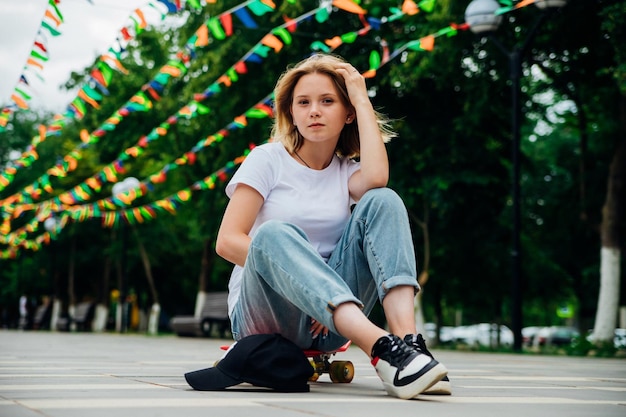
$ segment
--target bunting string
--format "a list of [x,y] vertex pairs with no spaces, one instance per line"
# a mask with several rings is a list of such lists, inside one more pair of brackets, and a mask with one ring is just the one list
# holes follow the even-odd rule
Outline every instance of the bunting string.
[[[159,172],[148,177],[137,189],[120,196],[115,196],[90,204],[80,206],[72,205],[81,200],[70,201],[69,205],[60,200],[50,202],[42,206],[33,220],[19,230],[0,239],[0,243],[10,245],[6,251],[0,251],[0,258],[17,256],[18,248],[37,250],[42,244],[46,244],[54,237],[47,232],[32,239],[27,238],[28,234],[36,232],[40,222],[54,213],[66,221],[83,221],[88,218],[101,217],[105,227],[113,227],[121,221],[137,224],[156,218],[158,213],[175,214],[178,206],[189,200],[191,190],[213,189],[218,180],[225,180],[230,168],[238,164],[232,162],[219,170],[188,188],[175,193],[176,199],[169,200],[173,196],[139,207],[118,209],[130,205],[135,199],[153,189],[153,185],[165,181],[169,170],[195,161],[195,153],[202,149],[222,140],[230,130],[247,126],[247,118],[271,117],[271,96],[268,96],[243,114],[235,118],[227,127],[199,142],[188,152],[163,168]],[[406,51],[433,51],[435,39],[442,36],[452,37],[460,30],[465,30],[469,27],[467,23],[459,24],[452,24],[426,36],[407,41],[391,53],[384,41],[379,42],[383,52],[382,58],[377,50],[370,53],[369,68],[362,75],[370,78],[376,76],[376,71]],[[341,44],[353,42],[355,38],[377,28],[382,23],[368,17],[367,24],[361,30],[311,44],[311,49],[316,50],[332,51]],[[392,14],[387,20],[396,19],[405,14],[416,14],[415,10],[406,0],[401,10],[392,10]],[[194,99],[202,100],[204,95],[210,96],[215,93],[210,87],[201,94],[194,95]],[[179,117],[183,109],[189,108],[187,115],[192,117],[196,114],[200,114],[197,109],[195,113],[190,109],[189,104],[176,113]],[[508,8],[504,7],[498,13],[504,13],[521,7]],[[431,2],[420,2],[421,6]],[[236,160],[242,161],[245,155]],[[535,1],[527,2],[523,7]]]
[[[204,33],[208,23],[204,23],[185,44],[185,51],[178,52],[175,58],[169,60],[167,64],[160,69],[155,77],[147,83],[97,129],[91,133],[83,132],[80,138],[82,143],[73,150],[58,163],[30,185],[23,190],[0,201],[0,205],[20,201],[21,195],[36,194],[41,189],[49,189],[49,177],[63,177],[76,168],[85,148],[96,143],[109,132],[113,131],[122,120],[132,112],[149,111],[153,106],[152,100],[160,99],[159,94],[163,91],[170,80],[174,78],[179,79],[185,74],[191,62],[196,57],[196,48],[208,46],[209,42],[208,34]],[[249,0],[230,10],[241,10],[247,7],[251,8],[256,16],[261,16],[270,11],[276,6],[268,0]],[[7,168],[0,176],[0,192],[14,179],[18,167],[25,167],[30,164],[18,163]],[[32,163],[37,157],[35,149],[31,148],[26,161]],[[42,136],[45,131],[41,128],[38,143],[43,140]],[[79,103],[73,103],[79,108],[84,108]],[[223,12],[220,16],[224,15],[229,12]]]
[[32,97],[31,76],[34,76],[43,80],[42,73],[44,69],[44,64],[48,62],[49,58],[49,50],[47,34],[55,37],[61,35],[59,28],[64,21],[64,17],[59,9],[60,0],[49,0],[46,8],[30,52],[19,78],[17,84],[14,88],[10,98],[11,103],[0,110],[0,131],[4,130],[12,114],[19,109],[25,110],[29,108],[29,103]]
[[[192,193],[196,191],[213,190],[219,181],[226,181],[228,177],[245,158],[249,152],[249,150],[210,175],[196,182],[190,187],[181,190],[167,197],[142,206],[113,211],[96,211],[89,217],[83,217],[75,218],[74,221],[84,221],[89,218],[101,217],[104,227],[111,228],[116,226],[123,221],[129,224],[139,224],[156,219],[160,213],[175,214],[180,206],[190,201]],[[9,237],[0,237],[0,242],[10,246],[5,250],[0,252],[0,259],[12,259],[17,257],[20,249],[38,251],[45,244],[49,244],[60,232],[71,219],[69,214],[63,212],[57,217],[59,221],[53,231],[47,231],[32,239],[27,238],[29,232],[34,232],[33,224],[26,225],[19,233],[14,233]],[[117,197],[124,198],[135,191],[132,190]]]
[[[148,22],[145,16],[148,11],[156,11],[162,20],[170,13],[178,13],[185,5],[179,1],[177,5],[168,0],[154,0],[158,3],[150,1],[144,8],[136,8],[128,18],[128,23],[120,29],[115,45],[109,48],[107,52],[100,56],[99,61],[92,70],[90,79],[79,91],[76,98],[68,105],[68,111],[63,115],[59,115],[49,129],[49,134],[53,134],[65,124],[67,118],[71,118],[81,115],[76,111],[76,107],[85,107],[83,103],[96,104],[101,99],[100,94],[95,91],[96,88],[108,96],[107,86],[112,76],[112,70],[118,70],[124,73],[125,69],[119,64],[119,59],[125,51],[127,43],[148,27]],[[0,111],[0,132],[5,130],[10,118],[15,111],[29,109],[29,103],[33,93],[27,94],[22,87],[30,87],[29,79],[34,67],[38,68],[39,72],[43,71],[43,64],[49,60],[47,40],[42,29],[53,36],[60,36],[58,28],[63,21],[63,17],[55,4],[60,4],[60,0],[49,0],[49,4],[26,65],[14,93],[11,97],[12,103],[7,106]],[[199,0],[186,0],[194,8],[201,8]],[[44,81],[42,76],[37,73],[38,78]]]
[[[25,151],[8,165],[0,175],[0,192],[11,183],[19,169],[28,167],[39,158],[36,149],[47,137],[54,135],[60,135],[62,130],[68,121],[80,114],[74,109],[82,109],[86,111],[86,103],[98,107],[103,95],[109,95],[108,87],[113,77],[115,67],[110,64],[112,53],[121,58],[128,42],[148,26],[145,17],[146,11],[138,8],[129,16],[129,20],[134,23],[132,27],[124,26],[120,31],[122,38],[118,36],[116,45],[109,48],[108,52],[102,55],[96,65],[91,71],[89,80],[79,91],[76,98],[68,105],[68,110],[63,114],[56,114],[49,126],[40,125],[38,134],[32,138],[31,142]],[[181,2],[177,5],[168,0],[158,0],[157,4],[151,2],[146,6],[158,12],[162,21],[168,13],[176,13],[182,9]],[[13,111],[11,107],[3,109],[0,113],[0,131],[4,130]],[[201,7],[198,0],[188,0],[195,8]],[[138,20],[132,17],[134,15],[141,16]],[[164,5],[166,9],[157,5]],[[100,90],[101,94],[95,90]]]
[[[164,136],[173,125],[181,118],[192,118],[199,114],[206,114],[211,110],[199,102],[220,92],[223,87],[229,87],[238,80],[239,76],[247,73],[247,64],[261,62],[271,49],[277,53],[284,47],[291,44],[291,33],[296,31],[299,23],[319,14],[322,9],[326,10],[325,6],[317,8],[274,28],[259,42],[202,93],[194,94],[194,99],[165,121],[152,130],[150,134],[139,139],[137,145],[122,152],[119,157],[100,172],[74,187],[74,189],[56,197],[64,202],[80,202],[81,198],[89,198],[90,193],[89,188],[99,191],[105,182],[115,182],[117,178],[117,173],[123,173],[123,165],[128,158],[140,155],[151,142]],[[33,187],[24,189],[28,194],[13,195],[14,199],[11,203],[19,203],[32,202],[43,194],[40,187]],[[41,187],[48,193],[54,191],[49,182],[44,183],[40,180]],[[84,141],[88,142],[87,134],[83,131]],[[319,16],[315,18],[320,22]],[[4,202],[9,203],[5,198]],[[289,27],[289,32],[285,29]]]
[[[167,166],[159,173],[149,177],[154,184],[165,180],[167,171],[173,167],[195,160],[195,152],[217,141],[221,141],[227,134],[228,130],[247,126],[247,118],[271,117],[271,109],[270,104],[271,96],[268,96],[244,114],[235,118],[234,121],[215,135],[210,136],[196,145],[191,152],[186,153],[183,158],[178,158],[175,163]],[[143,182],[139,189],[132,192],[136,193],[129,198],[121,199],[117,196],[103,200],[95,204],[78,207],[71,207],[65,208],[67,212],[73,213],[72,217],[79,220],[93,217],[95,213],[100,213],[102,209],[108,208],[112,208],[120,204],[129,204],[140,195],[139,190],[145,191],[147,182]],[[117,218],[109,213],[106,217],[107,222],[113,221]],[[60,205],[56,204],[52,207],[59,211]],[[44,218],[49,216],[46,209],[44,212]],[[366,33],[366,31],[359,31],[360,35]],[[129,216],[127,210],[123,216]],[[346,36],[341,37],[345,39],[350,38]],[[130,211],[134,213],[139,213],[141,212]],[[335,46],[339,45],[335,42]],[[33,227],[32,223],[29,227]]]

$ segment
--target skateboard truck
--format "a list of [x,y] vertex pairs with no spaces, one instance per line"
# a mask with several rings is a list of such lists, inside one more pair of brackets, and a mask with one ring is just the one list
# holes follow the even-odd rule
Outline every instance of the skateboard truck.
[[307,357],[310,358],[310,363],[314,369],[314,373],[309,379],[309,381],[313,382],[317,381],[322,374],[328,374],[332,382],[337,383],[350,383],[354,376],[354,364],[350,361],[331,361],[330,359],[338,352],[344,352],[350,346],[351,342],[349,340],[348,342],[336,350],[329,352],[324,352],[316,350],[305,350],[304,352]]

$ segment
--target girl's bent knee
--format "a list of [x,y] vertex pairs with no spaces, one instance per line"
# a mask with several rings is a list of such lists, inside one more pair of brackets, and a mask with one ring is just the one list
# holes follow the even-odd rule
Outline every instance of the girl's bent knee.
[[400,208],[405,209],[404,203],[398,194],[393,190],[389,188],[376,188],[366,192],[357,205],[376,207]]
[[268,220],[259,226],[252,240],[256,243],[266,242],[275,243],[281,239],[287,238],[291,236],[305,236],[303,232],[297,227],[291,224],[277,220]]

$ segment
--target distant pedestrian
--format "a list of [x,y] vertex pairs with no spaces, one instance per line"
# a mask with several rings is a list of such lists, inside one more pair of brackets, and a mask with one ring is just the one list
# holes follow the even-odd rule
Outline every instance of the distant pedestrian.
[[19,316],[18,329],[24,330],[28,328],[29,318],[29,305],[28,298],[24,293],[19,299]]

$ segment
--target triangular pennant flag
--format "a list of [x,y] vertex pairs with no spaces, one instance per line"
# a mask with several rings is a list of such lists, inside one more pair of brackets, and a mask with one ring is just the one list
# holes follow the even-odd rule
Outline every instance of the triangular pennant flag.
[[206,23],[211,33],[216,39],[221,40],[225,39],[226,35],[221,25],[220,20],[214,17],[209,19],[210,20]]
[[247,7],[257,16],[261,16],[268,12],[270,12],[274,10],[276,6],[268,0],[265,1],[261,0],[256,0],[249,3]]
[[57,37],[55,36],[59,36],[61,33],[55,29],[50,26],[47,22],[43,21],[42,21],[41,25],[50,32],[51,35]]
[[58,28],[61,24],[61,20],[56,16],[49,10],[46,10],[45,15],[45,17],[50,18],[56,25]]
[[271,34],[267,34],[261,41],[262,44],[271,48],[275,50],[274,51],[278,53],[283,47],[284,46],[282,42],[275,36]]
[[413,0],[404,0],[404,1],[402,5],[402,12],[410,16],[417,14],[419,11],[418,7]]
[[232,14],[228,13],[223,13],[219,18],[226,35],[227,36],[231,36],[233,33]]
[[237,17],[244,25],[247,29],[254,29],[258,28],[258,26],[254,20],[250,15],[245,8],[240,8],[236,10],[235,9],[234,13]]
[[424,0],[419,2],[419,8],[424,11],[429,13],[433,11],[436,3],[436,0]]
[[359,6],[354,2],[350,0],[333,0],[332,5],[338,8],[351,13],[358,14],[365,14],[368,12]]
[[420,39],[420,46],[423,50],[428,51],[432,51],[434,48],[435,39],[433,35],[429,35]]

